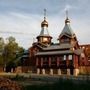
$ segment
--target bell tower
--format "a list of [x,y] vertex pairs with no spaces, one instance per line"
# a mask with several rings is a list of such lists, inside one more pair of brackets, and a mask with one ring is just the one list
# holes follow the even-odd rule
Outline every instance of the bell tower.
[[37,41],[39,42],[47,45],[51,44],[51,39],[53,38],[49,35],[48,28],[48,23],[46,19],[46,9],[44,9],[44,19],[41,24],[41,32],[40,33],[37,37]]

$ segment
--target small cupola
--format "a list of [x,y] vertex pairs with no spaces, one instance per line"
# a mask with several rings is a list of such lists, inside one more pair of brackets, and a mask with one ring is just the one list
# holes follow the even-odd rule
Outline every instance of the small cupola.
[[65,24],[70,24],[70,19],[69,21],[68,16],[65,21]]
[[70,24],[70,21],[68,17],[68,11],[66,9],[66,17],[65,24]]
[[71,40],[74,39],[76,40],[76,36],[72,29],[70,25],[70,19],[68,17],[68,11],[66,11],[66,14],[65,25],[61,33],[60,34],[58,39],[60,43],[71,43]]
[[44,20],[41,24],[41,27],[48,27],[48,22],[47,22],[45,17],[44,16]]
[[46,9],[44,9],[44,19],[41,23],[41,31],[39,35],[40,36],[37,36],[38,43],[39,42],[45,44],[50,44],[51,42],[52,37],[49,35],[48,28],[48,21],[46,19]]
[[48,27],[48,21],[46,19],[46,9],[44,9],[44,19],[41,24],[41,27]]

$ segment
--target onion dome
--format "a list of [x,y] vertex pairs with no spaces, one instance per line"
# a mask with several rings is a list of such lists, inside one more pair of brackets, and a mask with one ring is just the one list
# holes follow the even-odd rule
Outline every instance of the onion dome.
[[48,22],[47,22],[45,17],[44,16],[44,21],[41,23],[41,27],[46,27],[44,26],[48,27]]
[[51,42],[52,37],[49,35],[48,28],[48,23],[46,19],[46,9],[44,9],[44,19],[41,23],[41,31],[39,35],[37,36],[38,42],[45,43],[43,44],[47,43],[45,44],[50,44]]
[[70,19],[69,21],[68,16],[65,21],[65,25],[66,24],[70,23]]

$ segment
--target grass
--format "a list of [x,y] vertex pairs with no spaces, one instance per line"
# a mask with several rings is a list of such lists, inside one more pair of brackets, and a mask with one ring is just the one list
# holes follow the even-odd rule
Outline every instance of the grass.
[[87,82],[83,83],[82,81],[77,83],[75,83],[70,80],[61,80],[63,79],[59,80],[59,82],[53,84],[41,85],[29,85],[24,87],[24,90],[90,90],[90,82]]
[[[27,78],[22,76],[17,75],[13,78],[11,79],[18,82],[23,86],[23,90],[90,90],[90,80],[87,79],[86,81],[84,80],[79,81],[81,80],[75,80],[65,79],[59,78],[61,79],[57,82],[51,83],[52,84],[48,83],[51,81],[49,81],[43,84],[43,82],[46,82],[41,79],[37,79],[39,80],[35,79],[32,80],[31,78]],[[36,82],[37,81],[38,84],[35,84]],[[41,83],[39,83],[40,80]]]

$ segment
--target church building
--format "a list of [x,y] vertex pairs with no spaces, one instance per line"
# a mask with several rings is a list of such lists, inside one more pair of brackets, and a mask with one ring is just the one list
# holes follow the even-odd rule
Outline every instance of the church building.
[[36,38],[37,40],[38,41],[33,43],[29,50],[29,56],[31,64],[30,64],[32,68],[31,70],[37,73],[38,74],[44,74],[42,75],[48,74],[52,75],[55,74],[60,75],[64,74],[69,75],[73,75],[77,76],[79,74],[83,72],[85,72],[86,68],[87,67],[90,73],[90,62],[87,58],[87,56],[85,52],[85,45],[83,48],[83,45],[79,45],[78,40],[70,25],[71,22],[69,18],[68,19],[68,15],[66,16],[65,23],[64,27],[62,31],[58,36],[57,34],[58,43],[56,43],[52,42],[53,37],[49,34],[48,28],[49,26],[46,16],[46,10],[44,10],[44,19],[41,24],[41,29],[40,33]]

